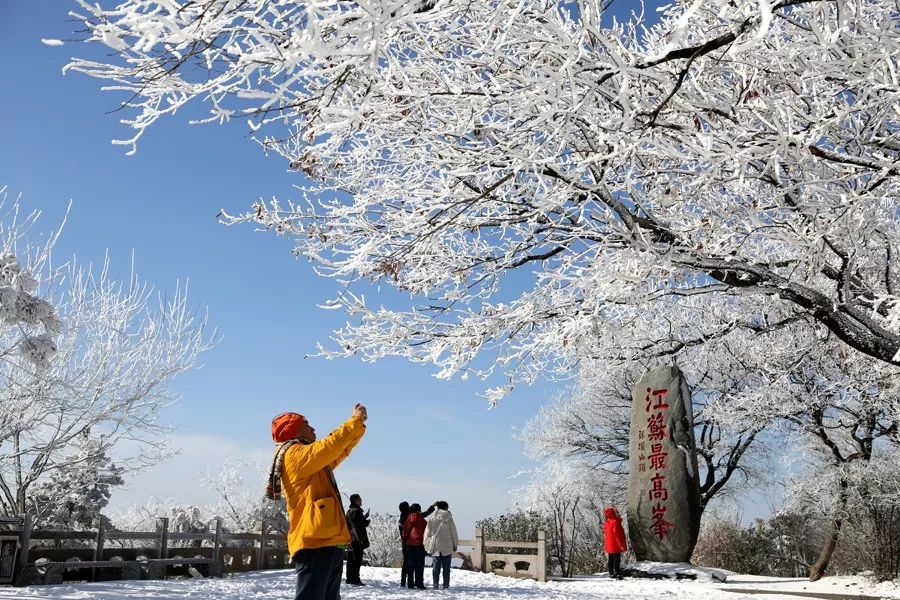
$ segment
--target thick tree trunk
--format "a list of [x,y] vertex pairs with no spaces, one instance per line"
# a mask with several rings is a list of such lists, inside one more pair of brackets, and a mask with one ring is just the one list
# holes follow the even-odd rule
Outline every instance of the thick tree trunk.
[[809,568],[809,580],[814,582],[822,578],[825,574],[837,544],[842,524],[842,520],[836,520],[831,523],[831,528],[818,558],[816,562]]
[[841,479],[839,483],[839,498],[836,515],[832,521],[829,533],[825,540],[823,547],[817,560],[810,568],[809,581],[817,581],[824,576],[836,547],[839,537],[847,507],[849,482],[845,479]]

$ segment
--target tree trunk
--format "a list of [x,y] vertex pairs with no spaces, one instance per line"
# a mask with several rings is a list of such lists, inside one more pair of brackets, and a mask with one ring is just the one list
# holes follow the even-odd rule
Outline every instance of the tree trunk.
[[832,521],[831,529],[817,560],[810,568],[809,573],[809,580],[813,582],[819,580],[824,576],[836,547],[840,531],[843,522],[840,519]]
[[831,524],[831,528],[818,558],[810,568],[809,581],[817,581],[825,575],[827,569],[837,544],[847,508],[848,500],[848,492],[849,482],[842,478],[839,483],[839,497],[836,515]]

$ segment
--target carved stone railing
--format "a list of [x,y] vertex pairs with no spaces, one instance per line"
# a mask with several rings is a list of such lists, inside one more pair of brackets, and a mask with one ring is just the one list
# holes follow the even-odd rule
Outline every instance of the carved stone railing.
[[[105,531],[102,526],[95,531],[66,531],[32,530],[30,516],[0,519],[0,545],[6,539],[5,552],[0,558],[0,568],[4,557],[15,564],[6,581],[0,580],[0,584],[30,585],[60,583],[67,580],[96,581],[115,579],[164,578],[171,575],[220,576],[224,574],[286,567],[290,562],[284,537],[269,535],[264,524],[259,533],[227,533],[218,519],[214,531],[204,533],[170,532],[168,518],[159,518],[156,531],[150,532]],[[459,546],[473,549],[453,554],[463,560],[463,568],[506,576],[546,581],[546,541],[544,532],[540,530],[537,542],[484,540],[482,528],[476,528],[475,540],[459,540]],[[533,552],[511,553],[491,552],[490,549],[521,549]]]
[[9,583],[16,585],[57,584],[67,580],[96,581],[115,579],[159,579],[174,575],[205,576],[217,577],[223,574],[285,567],[289,562],[285,537],[269,535],[264,523],[259,533],[227,533],[218,518],[213,532],[170,532],[168,518],[158,519],[156,532],[106,531],[102,525],[95,531],[80,531],[32,530],[30,517],[26,515],[18,518],[0,518],[0,568],[9,553],[8,542],[12,541],[14,568],[0,584]]
[[[459,546],[473,547],[472,553],[462,552],[456,554],[465,561],[469,561],[473,570],[484,572],[491,572],[499,575],[522,578],[530,578],[542,582],[546,582],[546,537],[544,531],[538,531],[538,542],[527,542],[492,540],[484,540],[482,528],[476,528],[475,540],[459,540]],[[493,548],[535,550],[535,553],[503,553],[489,552]]]

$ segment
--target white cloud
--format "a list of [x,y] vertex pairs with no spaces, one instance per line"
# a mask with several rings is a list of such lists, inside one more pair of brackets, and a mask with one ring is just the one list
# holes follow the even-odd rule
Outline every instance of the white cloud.
[[[484,480],[476,476],[450,479],[444,469],[452,463],[452,453],[411,455],[408,468],[402,474],[360,468],[352,455],[335,473],[342,493],[361,493],[366,506],[375,512],[396,514],[399,501],[418,502],[425,507],[435,500],[446,500],[450,505],[462,538],[473,536],[475,520],[505,511],[510,502],[509,490],[519,487],[522,483],[508,480]],[[169,438],[169,447],[180,449],[180,453],[130,478],[125,487],[114,491],[108,511],[115,512],[130,505],[143,505],[153,497],[177,503],[204,505],[212,503],[211,491],[201,485],[202,476],[225,462],[239,460],[245,465],[240,469],[247,492],[258,490],[262,495],[273,450],[272,446],[247,445],[229,438],[206,435],[174,435]],[[120,447],[119,452],[126,453],[129,449]]]
[[[127,479],[127,486],[114,491],[110,504],[110,510],[133,504],[143,504],[151,498],[169,499],[188,504],[210,504],[213,500],[210,491],[201,485],[202,476],[209,471],[214,471],[220,464],[238,459],[247,464],[241,471],[246,487],[256,486],[262,495],[265,483],[265,468],[271,458],[271,449],[263,447],[243,445],[232,439],[206,435],[174,435],[169,437],[167,447],[180,450],[179,454],[164,461]],[[128,452],[128,448],[121,447],[116,450],[123,453]]]

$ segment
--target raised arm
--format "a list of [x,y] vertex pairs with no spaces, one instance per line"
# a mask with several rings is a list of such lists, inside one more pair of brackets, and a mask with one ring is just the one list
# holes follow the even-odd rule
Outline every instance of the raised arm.
[[365,426],[364,422],[367,416],[365,408],[357,404],[353,416],[323,439],[315,442],[304,448],[294,447],[288,452],[285,458],[285,468],[295,475],[303,477],[308,476],[328,466],[335,467],[346,458],[365,433]]
[[[359,442],[365,432],[364,428],[362,433],[348,446],[345,449],[334,461],[330,462],[328,466],[332,469],[337,468],[350,454],[355,447]],[[353,419],[358,419],[364,423],[367,418],[367,409],[362,405],[357,403],[354,409]]]

